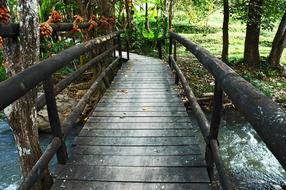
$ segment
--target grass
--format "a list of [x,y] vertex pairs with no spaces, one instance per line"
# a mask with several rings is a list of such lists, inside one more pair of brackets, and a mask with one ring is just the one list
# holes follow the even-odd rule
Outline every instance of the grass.
[[[242,63],[243,57],[246,25],[231,19],[229,27],[230,42],[229,49],[229,58],[231,67],[239,73],[243,77],[254,85],[259,90],[268,96],[272,96],[275,101],[279,102],[286,103],[286,80],[285,76],[281,76],[281,73],[268,67],[264,67],[257,69],[250,68]],[[211,53],[219,58],[221,57],[222,43],[222,30],[223,16],[220,10],[210,15],[207,25],[210,29],[208,33],[204,32],[194,32],[190,31],[186,32],[180,32],[180,34],[206,49]],[[179,47],[177,51],[181,59],[179,59],[187,77],[189,80],[191,85],[194,89],[195,94],[199,96],[205,93],[211,92],[213,88],[209,87],[212,80],[211,76],[202,75],[202,71],[197,71],[201,69],[191,55],[184,47]],[[273,31],[262,30],[260,37],[260,53],[263,61],[265,61],[270,52],[273,39],[275,35],[278,25]],[[286,67],[286,51],[284,51],[280,62]],[[205,81],[195,76],[197,74],[203,76],[207,76]],[[191,68],[191,73],[188,68]]]
[[[220,56],[222,47],[222,29],[221,31],[223,20],[223,16],[221,12],[222,11],[218,11],[210,16],[207,26],[212,29],[208,31],[212,32],[207,34],[203,33],[181,33],[182,35],[205,48],[215,55]],[[229,52],[229,57],[230,61],[237,60],[243,60],[244,43],[246,27],[245,24],[241,24],[240,22],[230,19],[229,32],[230,37]],[[277,28],[272,31],[261,30],[260,41],[260,48],[259,46],[261,57],[268,57],[271,49],[272,42],[276,32]],[[281,61],[286,67],[286,51],[284,51]]]

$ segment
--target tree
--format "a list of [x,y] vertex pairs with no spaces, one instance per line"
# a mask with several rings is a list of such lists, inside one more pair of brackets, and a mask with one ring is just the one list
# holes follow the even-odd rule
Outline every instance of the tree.
[[246,33],[245,43],[244,54],[244,63],[250,66],[258,67],[260,64],[259,41],[261,25],[262,11],[263,0],[251,0],[249,1],[248,10],[248,15]]
[[173,11],[174,13],[173,8],[174,4],[174,0],[170,0],[169,5],[169,31],[173,30],[172,29],[172,21],[174,16]]
[[229,9],[229,4],[228,0],[223,0],[224,12],[223,29],[223,44],[222,57],[222,61],[225,61],[223,62],[228,63],[228,59],[229,45],[229,14],[230,16]]
[[281,19],[281,15],[284,13],[286,5],[286,0],[269,0],[265,1],[261,0],[231,0],[230,11],[233,18],[241,21],[247,24],[247,32],[245,42],[245,49],[244,53],[245,63],[255,66],[259,66],[260,58],[258,46],[259,40],[260,29],[271,30],[273,29],[278,19]]
[[[5,109],[5,113],[12,129],[19,157],[21,169],[23,176],[27,176],[29,172],[41,156],[41,152],[38,135],[38,129],[36,123],[37,114],[35,106],[36,90],[32,90],[20,99],[16,101]],[[37,0],[30,0],[28,1],[20,0],[18,9],[20,25],[20,34],[19,38],[7,39],[5,43],[4,55],[7,75],[10,77],[16,74],[38,62],[39,54],[39,40],[38,5]],[[52,183],[52,179],[47,168],[43,173],[41,180],[34,185],[33,189],[45,189],[50,187]],[[3,0],[1,4],[6,5],[5,0]]]
[[272,66],[278,68],[280,68],[280,60],[284,49],[286,45],[286,11],[285,11],[281,21],[278,28],[277,32],[275,36],[272,44],[272,48],[269,57],[269,61]]

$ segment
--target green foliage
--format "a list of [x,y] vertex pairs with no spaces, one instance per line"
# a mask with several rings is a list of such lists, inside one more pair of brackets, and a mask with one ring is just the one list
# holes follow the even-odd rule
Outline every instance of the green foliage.
[[65,4],[63,1],[53,0],[42,0],[41,2],[40,0],[39,14],[39,18],[40,22],[43,22],[47,20],[49,16],[52,11],[52,10],[56,10],[64,14],[65,15],[67,15],[67,12],[72,11],[77,7],[76,2],[73,0],[69,1],[69,4]]
[[54,42],[53,41],[51,38],[44,38],[42,39],[41,40],[40,46],[41,52],[41,60],[46,59],[55,54],[57,54],[63,50],[76,44],[75,43],[72,39],[67,39],[61,40]]
[[218,5],[218,1],[210,0],[178,0],[174,2],[176,3],[175,7],[176,17],[174,18],[176,23],[177,22],[188,21],[188,23],[198,24],[207,22],[208,20],[209,15],[220,8],[220,5]]
[[[273,94],[273,86],[270,85],[263,81],[264,80],[255,79],[253,75],[249,73],[248,72],[245,76],[244,74],[244,78],[247,80],[255,87],[265,95],[268,96],[272,96]],[[259,73],[262,74],[264,73]]]
[[0,82],[6,79],[7,79],[6,73],[5,70],[1,64],[0,67]]
[[187,33],[191,34],[200,33],[213,33],[220,32],[221,30],[221,29],[209,26],[203,26],[188,24],[178,23],[174,23],[173,26],[174,31],[178,33]]
[[[286,7],[286,1],[284,0],[264,0],[263,3],[262,10],[261,15],[262,13],[262,19],[261,24],[262,28],[268,30],[272,30],[277,20],[281,19],[282,13],[285,11]],[[249,0],[231,0],[230,10],[232,18],[239,20],[243,23],[246,23],[248,20],[248,10]],[[257,21],[252,21],[255,22]]]
[[13,22],[17,22],[18,21],[17,18],[17,13],[18,1],[16,0],[8,0],[7,2],[8,6],[11,16]]

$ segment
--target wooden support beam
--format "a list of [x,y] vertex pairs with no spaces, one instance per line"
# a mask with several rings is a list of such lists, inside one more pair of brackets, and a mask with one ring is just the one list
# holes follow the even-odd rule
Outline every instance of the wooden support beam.
[[[63,135],[62,133],[61,126],[56,103],[54,90],[53,81],[51,77],[49,77],[44,83],[44,87],[45,95],[47,103],[47,108],[50,125],[53,136],[56,137],[60,138],[62,140]],[[67,150],[64,142],[62,142],[62,144],[60,148],[58,149],[57,153],[57,157],[58,163],[63,164],[65,164],[66,163],[68,159]]]
[[69,116],[65,119],[62,126],[64,135],[64,138],[66,138],[70,131],[74,126],[76,123],[76,122],[80,115],[83,111],[90,99],[101,83],[108,72],[115,66],[119,63],[120,63],[120,57],[119,57],[115,60],[101,73],[96,80],[85,94],[78,103],[73,109]]
[[[223,162],[219,156],[219,151],[218,144],[216,139],[214,140],[209,138],[210,132],[210,126],[208,121],[205,115],[197,101],[195,96],[190,87],[188,82],[184,76],[183,73],[178,66],[175,61],[172,55],[170,58],[174,69],[179,78],[184,89],[193,111],[198,123],[204,139],[207,145],[207,151],[206,153],[208,157],[206,157],[207,161],[207,164],[211,164],[207,167],[213,167],[213,163],[215,163],[217,169],[219,174],[221,184],[224,190],[231,190],[232,188],[229,178],[223,166]],[[207,160],[210,159],[210,161]]]
[[[86,106],[92,96],[92,95],[99,86],[106,74],[107,73],[115,66],[119,63],[120,58],[118,58],[110,64],[105,70],[106,71],[102,72],[87,92],[73,109],[72,112],[65,120],[62,125],[63,131],[63,135],[64,133],[63,139],[65,139],[69,133],[72,128],[76,125],[76,122],[82,112]],[[48,164],[53,157],[54,155],[62,145],[62,141],[59,137],[55,137],[49,145],[38,161],[32,169],[28,176],[27,176],[21,184],[19,188],[21,190],[29,190],[40,176],[43,170]]]
[[[81,67],[76,71],[66,78],[62,80],[54,86],[54,91],[55,95],[57,95],[69,85],[83,73],[87,70],[94,66],[99,61],[105,57],[111,52],[115,50],[118,46],[119,45],[115,45],[115,46],[107,50],[89,61],[84,65]],[[45,100],[45,96],[43,95],[41,95],[41,96],[37,98],[36,105],[37,111],[39,111],[44,107],[46,102]]]

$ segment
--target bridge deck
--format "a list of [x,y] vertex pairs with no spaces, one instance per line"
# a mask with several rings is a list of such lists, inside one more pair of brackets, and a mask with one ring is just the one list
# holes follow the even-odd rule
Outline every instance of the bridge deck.
[[191,121],[182,102],[174,89],[176,88],[170,69],[160,60],[132,54],[130,61],[122,66],[110,87],[105,94],[75,141],[71,157],[67,164],[58,169],[55,183],[52,189],[85,189],[116,190],[165,189],[183,190],[190,189],[209,189],[209,180],[204,159],[201,153]]

